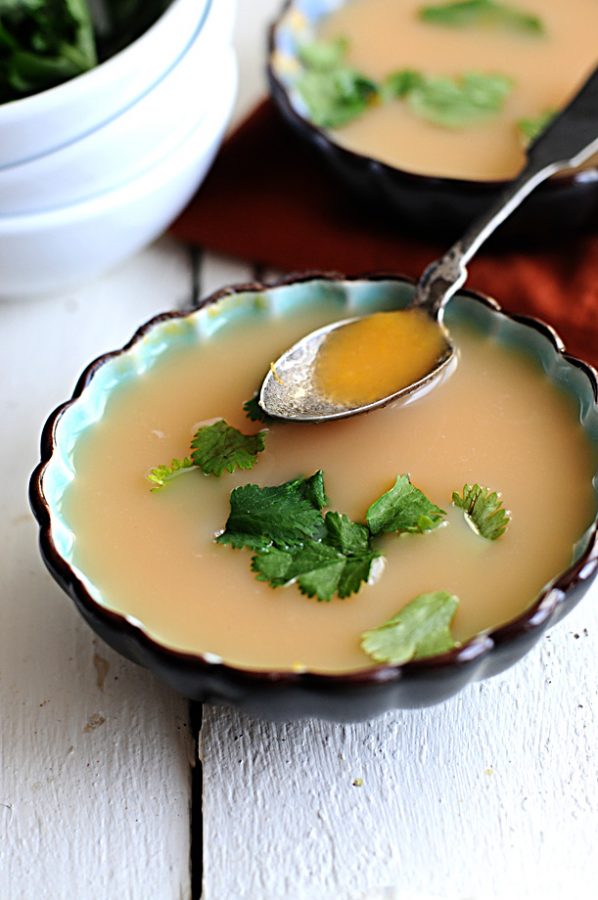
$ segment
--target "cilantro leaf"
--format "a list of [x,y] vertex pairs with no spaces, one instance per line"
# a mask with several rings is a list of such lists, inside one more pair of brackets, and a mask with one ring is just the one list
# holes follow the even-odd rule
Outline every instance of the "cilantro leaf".
[[366,520],[371,533],[375,535],[381,532],[394,532],[423,533],[437,527],[447,513],[430,501],[419,489],[412,485],[408,475],[398,475],[394,486],[374,502],[369,508],[366,514]]
[[226,470],[231,473],[239,469],[250,469],[256,464],[257,454],[263,450],[265,445],[265,432],[260,432],[254,435],[244,435],[237,429],[229,425],[224,420],[220,420],[211,425],[200,427],[195,434],[191,443],[192,450],[191,459],[204,473],[219,476]]
[[359,555],[370,551],[371,540],[369,531],[367,527],[358,523],[354,523],[347,515],[331,511],[326,514],[325,521],[327,543],[336,548],[345,555]]
[[331,546],[317,541],[308,541],[293,552],[286,552],[267,550],[257,554],[252,561],[252,569],[259,574],[260,580],[267,580],[275,587],[296,581],[302,593],[310,597],[317,595],[318,599],[329,601],[336,592],[345,563],[345,557]]
[[304,67],[296,82],[297,89],[307,107],[311,119],[318,127],[329,128],[340,127],[358,116],[378,97],[379,89],[375,82],[361,73],[343,63],[348,43],[343,37],[331,42],[318,42],[302,45],[299,50],[299,57]]
[[438,591],[419,595],[388,621],[382,625],[367,631],[362,636],[361,645],[364,651],[376,661],[382,663],[401,664],[413,659],[425,658],[450,651],[457,645],[451,634],[450,625],[456,611],[459,601],[457,597],[445,591]]
[[325,519],[326,532],[319,541],[309,540],[292,550],[282,551],[274,547],[269,547],[256,554],[252,561],[252,568],[260,580],[269,582],[274,588],[295,581],[302,593],[310,597],[317,596],[319,600],[330,601],[335,593],[342,599],[358,591],[362,583],[368,581],[373,561],[380,556],[371,549],[369,533],[365,527],[353,522],[342,514],[329,512]]
[[457,2],[450,2],[437,5],[421,7],[419,11],[419,18],[426,22],[445,26],[456,27],[487,25],[512,28],[533,34],[543,34],[545,29],[541,19],[536,15],[528,13],[513,6],[491,0],[457,0]]
[[463,488],[462,494],[453,491],[452,501],[455,506],[464,510],[467,521],[479,535],[489,540],[495,540],[503,535],[509,524],[511,517],[510,512],[502,508],[501,495],[477,484],[472,485],[466,484]]
[[331,41],[318,41],[302,43],[298,49],[298,57],[305,68],[318,71],[327,71],[337,68],[344,60],[348,46],[348,40],[344,37],[339,37]]
[[517,121],[517,125],[525,146],[531,144],[544,130],[556,115],[558,110],[551,109],[545,111],[534,117],[530,117],[522,118]]
[[387,76],[383,84],[383,91],[386,98],[402,98],[406,96],[417,87],[420,87],[424,79],[422,73],[409,69],[404,69],[393,72]]
[[350,68],[340,67],[324,71],[304,70],[297,79],[296,87],[308,109],[309,115],[314,124],[323,128],[337,128],[346,124],[363,113],[378,95],[378,87],[370,78]]
[[261,407],[258,401],[258,391],[250,399],[243,404],[243,409],[247,418],[253,421],[259,421],[268,425],[273,423],[280,424],[284,424],[285,420],[279,420],[272,417]]
[[147,477],[149,481],[153,483],[152,491],[157,491],[178,475],[195,467],[195,465],[188,456],[183,459],[173,458],[170,465],[160,465],[151,469]]
[[400,97],[404,97],[414,114],[435,124],[449,128],[460,128],[479,122],[500,111],[513,83],[511,79],[501,74],[487,74],[479,72],[468,72],[456,79],[439,76],[420,75],[410,70],[399,70],[388,77],[386,81],[386,91]]
[[337,589],[338,596],[343,599],[358,591],[363,583],[367,583],[372,573],[372,565],[375,560],[380,560],[383,558],[378,553],[371,551],[355,556],[347,556],[345,560],[345,564],[341,573]]
[[235,548],[248,547],[255,550],[263,550],[271,546],[284,550],[300,547],[305,541],[321,539],[325,533],[325,524],[320,511],[325,499],[322,473],[318,472],[309,478],[300,477],[277,486],[263,487],[253,484],[235,488],[230,495],[230,513],[223,533],[216,539],[219,543],[231,545]]

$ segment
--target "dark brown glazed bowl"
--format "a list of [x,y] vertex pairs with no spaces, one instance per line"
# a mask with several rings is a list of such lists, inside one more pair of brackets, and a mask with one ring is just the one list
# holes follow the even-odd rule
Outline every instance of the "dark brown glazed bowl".
[[[287,20],[288,12],[298,9],[311,26],[329,10],[330,4],[317,0],[286,0],[280,15],[270,28],[267,71],[271,95],[284,119],[299,137],[313,147],[330,171],[369,211],[388,215],[394,223],[425,236],[452,240],[458,238],[473,219],[489,208],[508,182],[502,181],[480,181],[422,175],[395,168],[376,159],[346,149],[335,142],[333,133],[315,126],[303,112],[293,87],[293,78],[280,65],[280,59],[294,56],[297,38]],[[535,244],[563,239],[571,234],[598,227],[598,168],[587,167],[551,179],[538,187],[519,209],[502,225],[496,239],[502,242],[522,241]]]
[[[40,462],[30,479],[30,502],[39,525],[41,554],[54,579],[67,592],[91,627],[109,644],[130,659],[152,670],[175,690],[194,700],[234,705],[251,714],[270,719],[287,720],[312,716],[341,722],[371,718],[391,709],[428,706],[450,697],[468,683],[501,672],[524,655],[548,627],[565,615],[586,591],[598,571],[597,518],[579,540],[571,566],[547,585],[526,611],[506,625],[477,637],[447,654],[402,665],[372,665],[357,672],[330,674],[243,670],[208,654],[181,653],[149,637],[142,623],[110,610],[102,601],[97,588],[72,565],[73,535],[61,512],[61,498],[75,474],[72,464],[73,447],[82,431],[102,418],[107,393],[118,387],[119,379],[140,373],[155,359],[195,332],[198,351],[215,318],[238,322],[254,315],[282,315],[329,299],[339,303],[339,317],[404,306],[413,292],[412,282],[400,276],[377,275],[366,278],[347,279],[339,275],[310,273],[271,285],[251,284],[223,290],[206,299],[197,311],[165,313],[144,324],[124,348],[99,357],[84,370],[70,399],[51,414],[42,432]],[[449,327],[452,316],[465,317],[485,332],[525,349],[543,368],[549,381],[573,394],[587,438],[598,447],[598,382],[596,372],[588,365],[568,355],[553,329],[535,319],[508,315],[490,298],[466,291],[452,301],[446,314]],[[219,305],[219,317],[214,316],[214,303]],[[593,485],[598,495],[598,478]]]

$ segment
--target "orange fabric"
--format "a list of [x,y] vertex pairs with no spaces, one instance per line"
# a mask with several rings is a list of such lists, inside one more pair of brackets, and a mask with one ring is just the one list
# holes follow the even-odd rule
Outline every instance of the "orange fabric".
[[[447,246],[428,244],[396,232],[390,224],[375,220],[355,204],[311,150],[283,124],[270,101],[261,104],[224,145],[210,173],[194,199],[171,228],[176,237],[207,248],[286,271],[318,269],[357,274],[376,270],[400,272],[418,278],[426,264],[445,250]],[[469,268],[468,286],[496,297],[505,309],[539,317],[558,329],[570,352],[598,366],[598,234],[586,234],[570,240],[563,245],[547,249],[482,251]]]

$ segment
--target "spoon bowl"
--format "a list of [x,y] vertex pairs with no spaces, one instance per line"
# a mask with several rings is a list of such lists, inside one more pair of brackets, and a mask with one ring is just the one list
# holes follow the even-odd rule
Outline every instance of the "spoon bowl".
[[[361,317],[351,317],[319,328],[300,340],[278,358],[272,366],[262,385],[258,402],[267,412],[281,418],[310,422],[317,421],[321,422],[339,419],[355,414],[356,408],[350,403],[344,404],[328,397],[314,377],[318,356],[323,346],[333,332],[365,320]],[[437,360],[434,368],[415,381],[388,394],[360,405],[359,412],[369,412],[387,404],[397,402],[408,402],[428,392],[441,380],[449,376],[457,365],[457,357],[447,329],[440,323],[445,345],[443,353]],[[378,313],[377,316],[397,316],[401,313]]]

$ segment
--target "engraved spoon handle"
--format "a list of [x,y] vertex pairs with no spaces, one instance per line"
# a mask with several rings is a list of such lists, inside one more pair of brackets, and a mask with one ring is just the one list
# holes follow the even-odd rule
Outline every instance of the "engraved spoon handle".
[[573,99],[530,146],[527,151],[527,163],[517,178],[505,188],[492,206],[469,227],[463,236],[441,258],[429,264],[420,279],[411,306],[424,307],[430,315],[441,320],[445,305],[467,278],[466,265],[484,242],[539,184],[561,170],[580,165],[598,150],[598,67]]

